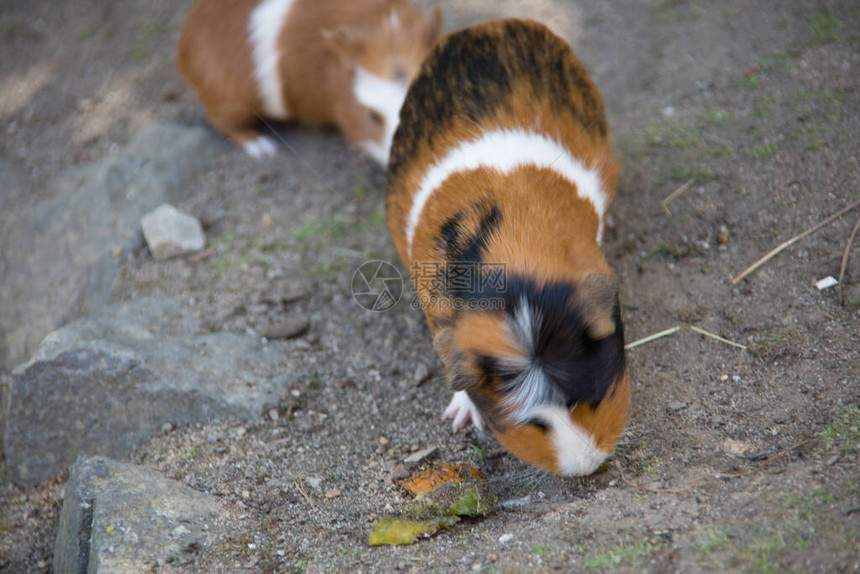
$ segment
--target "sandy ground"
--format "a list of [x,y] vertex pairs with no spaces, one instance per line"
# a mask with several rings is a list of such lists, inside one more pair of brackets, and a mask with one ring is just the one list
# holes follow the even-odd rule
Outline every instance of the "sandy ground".
[[[687,330],[629,351],[635,405],[628,432],[607,470],[589,478],[566,479],[538,474],[500,451],[490,437],[471,431],[455,434],[438,418],[448,398],[422,315],[404,302],[386,313],[364,312],[349,294],[353,272],[366,260],[397,261],[385,227],[383,172],[331,132],[290,125],[278,130],[281,154],[257,163],[224,142],[224,153],[191,191],[185,208],[206,220],[214,256],[200,263],[154,262],[146,252],[132,253],[124,265],[113,299],[158,294],[185,303],[177,324],[196,332],[228,330],[258,334],[278,323],[309,316],[312,330],[305,338],[278,343],[292,393],[257,425],[227,421],[169,432],[136,452],[132,459],[224,499],[234,514],[232,529],[185,568],[189,571],[570,571],[574,570],[860,572],[860,262],[850,264],[844,278],[844,306],[836,288],[818,292],[813,282],[839,273],[844,247],[860,212],[856,210],[788,249],[735,286],[730,279],[772,248],[860,198],[860,6],[851,1],[778,1],[617,0],[610,2],[538,2],[526,10],[514,2],[444,2],[448,30],[505,13],[543,18],[572,42],[605,96],[618,152],[625,164],[604,248],[622,287],[627,341],[687,323],[747,346],[745,351]],[[173,49],[188,2],[141,1],[38,3],[12,0],[0,6],[0,155],[23,164],[35,184],[31,196],[4,199],[4,208],[47,198],[46,182],[70,166],[114,153],[142,126],[154,120],[204,124],[201,108],[175,74]],[[500,510],[410,547],[368,548],[370,522],[409,498],[389,481],[409,452],[438,445],[439,459],[476,465],[504,503]],[[0,571],[47,571],[64,478],[27,491],[8,486],[0,490]],[[308,295],[292,304],[266,302],[298,290]],[[429,367],[430,380],[417,384],[419,364]],[[687,182],[686,190],[664,206],[661,201]]]

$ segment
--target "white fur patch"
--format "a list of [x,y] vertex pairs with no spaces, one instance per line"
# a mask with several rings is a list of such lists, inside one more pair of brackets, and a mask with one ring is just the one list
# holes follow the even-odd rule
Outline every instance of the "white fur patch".
[[443,420],[449,419],[453,419],[452,428],[455,432],[467,425],[471,419],[476,428],[480,430],[484,428],[483,421],[477,406],[472,402],[466,391],[458,391],[453,394],[451,401],[443,414]]
[[243,148],[248,155],[256,159],[260,159],[268,157],[274,157],[277,153],[277,145],[273,140],[265,136],[260,136],[259,138],[246,142],[243,146]]
[[603,227],[603,218],[607,205],[607,195],[602,188],[597,171],[586,167],[582,162],[573,157],[567,149],[546,135],[518,130],[496,130],[486,132],[476,139],[459,145],[451,149],[446,157],[432,165],[425,174],[418,190],[415,194],[406,225],[406,235],[410,257],[415,231],[426,203],[435,191],[454,173],[482,168],[494,169],[506,173],[522,166],[530,165],[553,170],[576,185],[579,196],[591,202],[594,206],[600,222],[596,241],[601,242]]
[[360,143],[361,147],[372,157],[384,166],[387,165],[393,138],[399,122],[399,114],[408,89],[408,83],[382,78],[357,67],[352,91],[359,102],[382,116],[384,123],[384,133],[382,142],[365,141]]
[[251,43],[255,77],[262,102],[263,112],[268,116],[278,119],[287,119],[289,114],[283,99],[282,86],[279,67],[280,53],[278,49],[278,37],[294,0],[264,0],[252,11],[248,24],[249,38]]
[[570,419],[568,410],[562,406],[552,405],[547,405],[531,410],[531,418],[537,418],[549,426],[548,432],[555,449],[560,474],[571,476],[585,476],[594,472],[610,453],[600,450],[596,445],[592,437],[581,427]]

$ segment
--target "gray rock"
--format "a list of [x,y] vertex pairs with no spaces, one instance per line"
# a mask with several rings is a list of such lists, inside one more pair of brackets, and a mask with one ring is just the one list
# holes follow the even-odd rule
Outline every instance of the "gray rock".
[[418,362],[416,369],[413,376],[413,380],[416,385],[420,385],[427,381],[431,376],[431,372],[429,368],[426,364],[422,362]]
[[192,182],[209,164],[217,149],[206,129],[156,124],[142,130],[125,152],[61,174],[42,194],[51,198],[41,202],[27,204],[0,218],[0,269],[3,279],[0,289],[0,369],[8,370],[27,359],[45,335],[71,320],[104,307],[108,302],[119,265],[118,255],[143,245],[139,225],[142,215],[164,202],[180,202]]
[[155,260],[163,260],[201,250],[205,245],[205,236],[200,222],[192,216],[182,212],[168,204],[163,204],[154,210],[148,213],[142,218],[141,223],[144,238]]
[[439,450],[438,446],[434,446],[413,453],[406,457],[403,462],[407,465],[415,465],[431,458],[438,454]]
[[226,511],[215,497],[195,491],[148,468],[118,462],[102,457],[81,455],[72,468],[67,484],[54,551],[53,571],[60,573],[133,573],[154,571],[168,564],[182,565],[193,561],[194,556],[207,546],[219,519]]
[[272,380],[259,371],[277,360],[279,352],[251,336],[223,333],[193,336],[166,333],[169,316],[179,313],[177,306],[157,299],[139,299],[111,307],[49,334],[31,360],[15,369],[5,382],[2,439],[8,479],[28,486],[64,470],[80,452],[122,458],[135,447],[161,432],[165,424],[180,425],[226,416],[256,419],[280,400],[290,386],[284,375]]

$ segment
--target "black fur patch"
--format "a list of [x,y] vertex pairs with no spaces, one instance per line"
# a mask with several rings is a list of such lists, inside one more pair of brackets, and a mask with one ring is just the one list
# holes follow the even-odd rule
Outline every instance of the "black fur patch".
[[444,223],[440,230],[439,237],[439,249],[444,259],[450,262],[469,263],[480,263],[483,259],[485,249],[492,234],[496,232],[501,222],[502,216],[501,212],[497,206],[487,203],[479,203],[471,208],[479,217],[478,229],[471,230],[464,227],[465,212],[456,213]]
[[432,148],[436,134],[448,130],[455,118],[466,118],[479,127],[483,119],[502,111],[511,112],[510,96],[514,85],[531,90],[534,103],[549,102],[555,114],[566,114],[576,118],[588,133],[605,139],[608,129],[602,101],[593,88],[586,71],[566,43],[543,26],[516,20],[506,20],[497,25],[487,25],[452,34],[442,41],[425,61],[419,74],[412,83],[401,111],[399,126],[395,135],[389,166],[389,182],[395,178],[415,154],[420,143],[425,142]]
[[[553,395],[563,397],[567,407],[583,401],[595,408],[622,377],[624,369],[624,336],[617,296],[613,314],[616,327],[614,334],[599,340],[591,339],[578,308],[571,302],[576,288],[574,284],[560,282],[538,285],[528,277],[509,277],[504,292],[482,294],[481,297],[501,297],[504,301],[504,311],[509,321],[514,323],[522,305],[528,304],[535,328],[533,333],[527,334],[532,350],[531,363],[539,367],[553,388]],[[507,383],[514,383],[520,371],[505,366],[493,357],[482,356],[475,358],[485,381],[496,377],[501,383],[498,388],[504,392]]]

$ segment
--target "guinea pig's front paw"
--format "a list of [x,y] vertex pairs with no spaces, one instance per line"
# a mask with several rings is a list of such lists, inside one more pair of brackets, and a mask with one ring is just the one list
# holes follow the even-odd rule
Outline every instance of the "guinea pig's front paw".
[[453,394],[451,401],[443,414],[442,420],[453,419],[452,428],[455,432],[468,424],[470,420],[478,430],[483,430],[483,420],[476,406],[471,400],[466,391],[458,391]]
[[277,156],[277,145],[271,138],[261,135],[256,139],[246,142],[243,146],[246,153],[253,158],[258,159],[262,159]]

